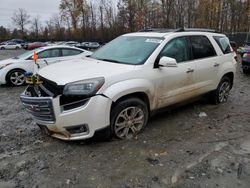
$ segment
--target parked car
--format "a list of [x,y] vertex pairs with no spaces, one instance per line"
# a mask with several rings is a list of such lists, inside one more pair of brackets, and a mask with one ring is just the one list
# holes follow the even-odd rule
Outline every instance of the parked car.
[[248,74],[246,73],[250,73],[250,52],[248,53],[244,53],[242,60],[242,65],[243,73]]
[[23,47],[21,45],[14,42],[8,42],[2,45],[0,45],[0,49],[2,50],[9,49],[19,49]]
[[250,43],[247,43],[241,48],[240,53],[241,57],[243,57],[245,53],[250,53]]
[[28,43],[28,44],[24,46],[24,49],[28,50],[32,50],[38,48],[46,46],[46,44],[41,42],[35,42],[33,43]]
[[98,49],[100,46],[100,44],[96,42],[85,42],[81,43],[75,46],[82,49]]
[[27,72],[33,72],[36,65],[35,64],[32,57],[33,57],[34,51],[36,51],[38,55],[38,58],[37,63],[40,67],[41,68],[46,67],[48,62],[48,65],[66,60],[79,59],[92,54],[92,52],[91,52],[73,47],[63,46],[51,46],[49,47],[43,47],[30,51],[27,52],[19,56],[9,59],[1,61],[0,62],[0,85],[3,84],[8,84],[14,86],[20,86],[25,84],[25,78],[24,73]]
[[25,41],[21,39],[12,39],[9,41],[14,42],[20,44],[25,43]]
[[69,42],[65,42],[64,45],[71,46],[77,46],[79,43],[75,41],[67,41]]
[[76,60],[50,66],[40,70],[37,75],[37,79],[43,83],[39,86],[29,86],[20,97],[24,106],[41,128],[54,137],[64,140],[78,140],[92,138],[99,130],[108,135],[113,135],[121,139],[129,139],[141,132],[146,126],[151,113],[161,108],[201,95],[209,93],[210,100],[215,104],[226,102],[233,84],[237,63],[228,39],[225,35],[211,32],[185,30],[181,29],[171,32],[158,31],[133,33],[124,35],[114,40],[98,50],[92,55],[82,60]]
[[0,45],[0,46],[3,45],[4,45],[8,42],[1,42]]

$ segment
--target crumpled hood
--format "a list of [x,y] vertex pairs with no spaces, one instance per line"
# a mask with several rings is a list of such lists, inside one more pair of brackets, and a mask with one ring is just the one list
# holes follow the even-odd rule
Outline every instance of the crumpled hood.
[[77,59],[69,61],[60,62],[46,67],[38,71],[38,74],[43,77],[60,85],[65,85],[69,83],[93,78],[102,77],[106,78],[115,75],[117,75],[134,70],[135,66],[131,65],[120,64],[107,62],[93,59],[89,58],[85,58],[83,59]]
[[11,63],[18,63],[21,61],[18,59],[13,59],[9,58],[11,59],[1,60],[0,61],[0,66],[5,65]]

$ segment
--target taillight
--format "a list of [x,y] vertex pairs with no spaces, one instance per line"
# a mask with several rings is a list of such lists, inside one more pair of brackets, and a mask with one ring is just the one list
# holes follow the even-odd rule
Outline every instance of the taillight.
[[250,53],[246,53],[242,56],[245,57],[250,57]]

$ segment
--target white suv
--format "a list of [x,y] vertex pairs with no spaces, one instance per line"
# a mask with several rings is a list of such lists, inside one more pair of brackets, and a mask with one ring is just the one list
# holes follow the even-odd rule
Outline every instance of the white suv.
[[119,37],[109,43],[90,56],[82,60],[67,62],[46,67],[39,71],[37,77],[39,84],[29,86],[21,96],[21,100],[28,112],[30,112],[36,122],[41,128],[54,137],[64,140],[77,140],[90,138],[100,131],[109,135],[113,135],[121,139],[131,138],[143,130],[152,111],[207,93],[215,104],[226,102],[233,84],[237,64],[228,40],[225,35],[212,32],[186,30],[182,29],[174,31],[152,30],[128,34]]

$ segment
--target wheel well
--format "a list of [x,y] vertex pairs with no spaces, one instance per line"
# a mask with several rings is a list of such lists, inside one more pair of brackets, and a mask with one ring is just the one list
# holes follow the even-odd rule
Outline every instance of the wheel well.
[[230,72],[226,74],[222,77],[228,77],[230,79],[231,83],[231,87],[233,87],[234,82],[233,84],[234,78],[234,73],[232,72]]
[[150,104],[149,99],[147,94],[143,92],[135,92],[137,93],[133,93],[120,97],[119,99],[112,103],[111,110],[115,107],[113,106],[117,106],[115,105],[119,103],[119,102],[129,98],[138,98],[142,100],[146,104],[148,108],[148,112],[150,113]]
[[8,81],[7,79],[10,73],[14,71],[20,71],[27,72],[25,70],[18,68],[14,69],[13,69],[9,71],[6,75],[5,80]]

